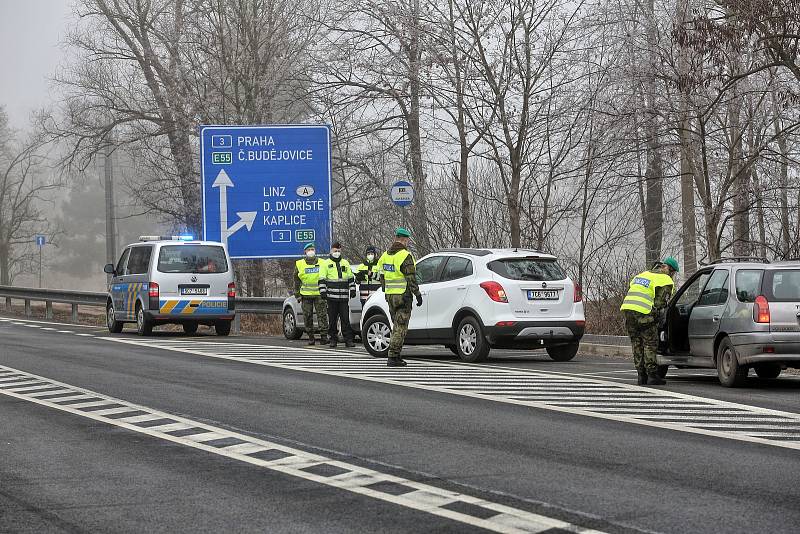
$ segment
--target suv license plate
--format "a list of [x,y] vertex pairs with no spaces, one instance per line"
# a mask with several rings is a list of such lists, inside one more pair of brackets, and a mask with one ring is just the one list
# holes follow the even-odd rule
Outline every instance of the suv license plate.
[[207,288],[201,287],[185,287],[180,289],[181,295],[207,295]]
[[558,290],[528,290],[527,294],[529,300],[558,300]]

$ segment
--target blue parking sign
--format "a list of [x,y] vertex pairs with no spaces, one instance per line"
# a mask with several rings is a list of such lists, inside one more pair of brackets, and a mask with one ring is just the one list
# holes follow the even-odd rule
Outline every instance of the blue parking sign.
[[331,242],[331,168],[329,127],[322,125],[290,125],[286,126],[201,126],[201,145],[203,208],[203,239],[226,243],[232,258],[279,258],[301,256],[305,242],[314,241],[319,250],[328,250]]

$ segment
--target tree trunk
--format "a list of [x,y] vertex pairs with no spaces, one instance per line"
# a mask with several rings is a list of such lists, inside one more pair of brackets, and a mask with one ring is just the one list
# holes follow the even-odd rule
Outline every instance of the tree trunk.
[[[785,135],[779,135],[777,139],[777,144],[779,149],[780,157],[779,190],[779,200],[780,206],[779,210],[780,226],[780,252],[782,259],[787,259],[790,257],[791,237],[791,227],[788,203],[788,179],[789,157],[788,144]],[[776,113],[774,122],[775,134],[778,135],[781,130],[781,126],[779,117]]]
[[[689,97],[689,73],[688,48],[680,43],[678,59],[678,92],[680,100],[679,123],[680,155],[680,184],[681,198],[683,269],[687,276],[691,276],[697,269],[696,245],[697,237],[694,185],[695,179],[692,161],[691,126],[688,109]],[[676,22],[684,31],[689,12],[689,0],[678,0],[676,18]]]
[[648,53],[647,71],[645,75],[645,84],[646,118],[645,131],[647,158],[647,167],[644,175],[646,196],[643,217],[645,239],[646,259],[648,266],[660,260],[663,237],[663,170],[659,135],[658,112],[656,104],[657,50],[657,30],[654,17],[654,0],[648,0],[646,5]]
[[413,10],[411,14],[411,32],[409,44],[409,81],[410,103],[408,126],[409,145],[415,196],[414,201],[414,240],[419,254],[424,255],[432,251],[428,229],[428,218],[426,200],[426,178],[424,173],[422,157],[420,117],[421,94],[420,71],[420,13],[419,0],[413,0]]
[[6,244],[2,244],[0,247],[0,285],[10,285],[11,281],[10,276],[10,247]]
[[733,252],[735,256],[742,257],[751,255],[749,219],[749,169],[745,167],[743,159],[743,132],[741,126],[740,98],[734,88],[734,97],[729,107],[729,120],[731,132],[730,136],[732,145],[730,151],[732,179],[734,184],[733,219]]

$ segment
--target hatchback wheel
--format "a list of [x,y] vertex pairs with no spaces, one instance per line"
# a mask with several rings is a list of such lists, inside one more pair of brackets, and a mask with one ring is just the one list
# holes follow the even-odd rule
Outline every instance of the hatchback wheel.
[[780,364],[774,363],[762,363],[754,366],[755,371],[758,377],[764,379],[772,379],[777,378],[780,374],[782,370]]
[[288,308],[283,312],[283,332],[286,339],[293,340],[301,339],[302,331],[297,328],[297,324],[296,318],[292,309]]
[[141,305],[137,303],[136,311],[137,333],[141,336],[150,336],[152,333],[153,326],[152,322],[146,315]]
[[552,346],[545,349],[552,360],[560,362],[564,362],[572,360],[578,352],[579,348],[579,343],[575,342],[564,345]]
[[726,387],[738,387],[743,385],[748,375],[748,368],[739,364],[738,359],[733,346],[728,338],[724,338],[720,344],[717,351],[717,362],[718,377],[721,384]]
[[110,333],[118,333],[122,332],[124,326],[122,322],[115,319],[115,311],[113,305],[113,303],[109,303],[107,307],[107,327]]
[[456,353],[463,361],[472,362],[478,362],[487,360],[490,348],[483,333],[482,327],[475,317],[468,316],[461,321],[456,332]]
[[391,329],[388,318],[383,315],[376,315],[369,318],[364,325],[363,330],[362,341],[365,348],[372,356],[382,358],[388,357],[389,346],[391,335]]

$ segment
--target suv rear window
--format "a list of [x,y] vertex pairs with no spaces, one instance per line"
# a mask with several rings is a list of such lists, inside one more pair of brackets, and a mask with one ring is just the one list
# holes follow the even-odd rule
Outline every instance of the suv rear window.
[[566,279],[566,275],[555,260],[550,259],[532,258],[509,258],[505,259],[495,260],[486,265],[489,269],[504,278],[514,280],[539,281],[549,281],[562,280]]
[[794,301],[800,302],[800,270],[790,270],[777,270],[767,271],[766,279],[764,285],[764,290],[766,294],[767,300],[780,302],[785,301],[789,302]]
[[160,248],[157,269],[163,273],[224,273],[228,271],[228,266],[224,250],[221,246],[205,245],[167,245]]

